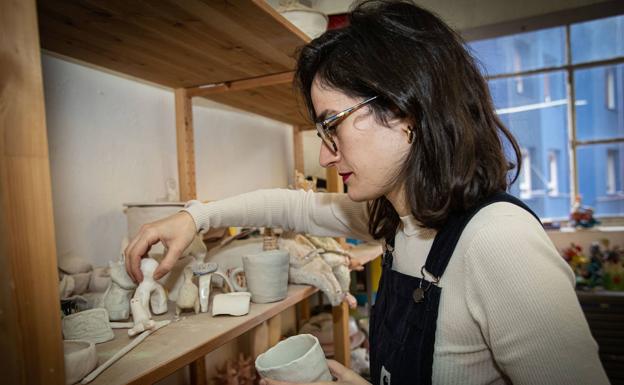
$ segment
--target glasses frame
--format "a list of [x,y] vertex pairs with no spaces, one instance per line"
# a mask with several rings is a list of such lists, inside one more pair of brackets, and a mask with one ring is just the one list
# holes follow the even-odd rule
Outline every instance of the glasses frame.
[[378,98],[378,94],[342,111],[328,117],[321,121],[315,123],[317,134],[333,153],[337,153],[337,146],[333,138],[334,134],[330,133],[330,129],[335,126],[337,121],[344,119],[357,110]]

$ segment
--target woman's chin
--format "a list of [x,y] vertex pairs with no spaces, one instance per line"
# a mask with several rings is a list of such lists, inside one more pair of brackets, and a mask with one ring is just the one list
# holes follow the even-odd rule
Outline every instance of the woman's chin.
[[350,186],[348,187],[347,193],[348,197],[353,201],[357,202],[361,202],[373,200],[377,198],[379,196],[375,196],[372,194],[367,194],[357,190],[357,189]]

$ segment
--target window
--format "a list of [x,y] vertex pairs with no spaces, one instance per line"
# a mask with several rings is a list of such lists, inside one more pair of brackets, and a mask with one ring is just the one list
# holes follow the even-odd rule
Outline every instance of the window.
[[576,194],[581,196],[583,205],[592,206],[597,216],[624,216],[624,194],[622,190],[624,137],[624,15],[613,17],[495,38],[470,42],[469,48],[480,63],[490,89],[498,115],[516,137],[522,149],[523,167],[517,183],[511,189],[511,193],[521,198],[543,219],[567,219]]

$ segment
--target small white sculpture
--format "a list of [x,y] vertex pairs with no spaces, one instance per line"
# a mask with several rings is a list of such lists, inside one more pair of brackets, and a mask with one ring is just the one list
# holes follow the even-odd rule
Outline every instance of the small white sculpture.
[[65,299],[70,297],[74,290],[75,284],[74,278],[70,275],[63,275],[63,276],[59,283],[59,293],[60,299]]
[[157,323],[153,320],[151,320],[151,316],[149,313],[148,309],[143,306],[140,299],[136,298],[130,299],[130,306],[132,310],[132,314],[133,318],[134,326],[128,330],[128,335],[131,337],[135,335],[144,331],[153,329]]
[[141,304],[151,318],[150,307],[151,304],[151,311],[155,314],[163,314],[167,312],[167,298],[165,290],[161,284],[154,280],[153,275],[158,265],[157,261],[151,258],[143,258],[140,267],[143,274],[143,280],[137,288],[133,297],[140,300]]
[[176,302],[176,309],[175,313],[178,317],[182,310],[189,309],[193,309],[197,315],[200,309],[199,291],[197,286],[192,282],[193,276],[193,270],[189,267],[184,268],[184,283],[181,288]]
[[130,312],[130,299],[134,290],[137,286],[128,275],[123,261],[109,261],[109,268],[111,281],[104,295],[100,306],[107,309],[111,321],[125,320],[129,318]]

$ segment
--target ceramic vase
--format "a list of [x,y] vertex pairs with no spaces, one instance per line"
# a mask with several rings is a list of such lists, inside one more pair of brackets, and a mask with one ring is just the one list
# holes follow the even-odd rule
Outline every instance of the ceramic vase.
[[287,297],[288,283],[289,257],[288,251],[278,250],[271,250],[251,255],[243,256],[243,268],[234,269],[231,276],[234,276],[244,269],[247,288],[251,295],[251,301],[255,303],[267,303],[279,301]]

